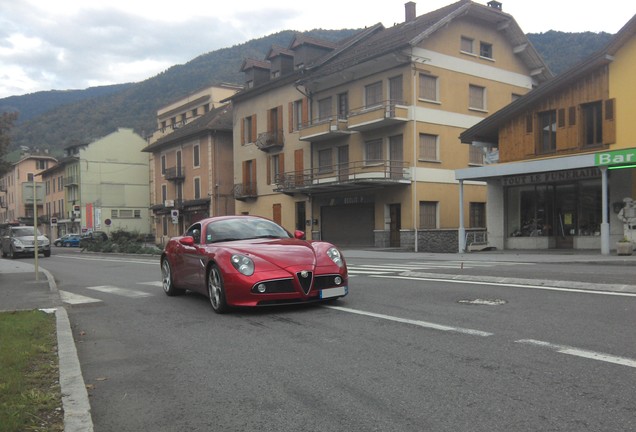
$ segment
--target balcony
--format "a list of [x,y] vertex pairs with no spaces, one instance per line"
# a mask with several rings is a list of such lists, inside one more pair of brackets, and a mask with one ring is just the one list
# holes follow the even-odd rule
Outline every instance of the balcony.
[[235,184],[233,188],[233,195],[236,200],[245,201],[249,199],[253,199],[257,198],[257,189],[256,182],[249,182],[251,183]]
[[382,128],[409,121],[407,106],[395,101],[385,101],[375,106],[361,108],[350,112],[349,114],[348,129],[354,131],[364,131]]
[[78,176],[68,176],[64,178],[64,187],[78,186],[79,182],[79,180]]
[[315,168],[303,171],[282,173],[276,180],[275,191],[285,193],[315,193],[362,189],[373,187],[383,187],[410,184],[410,170],[407,162],[401,161],[380,160],[371,162],[359,161],[325,167]]
[[330,118],[326,120],[318,120],[309,125],[305,126],[299,130],[299,139],[303,141],[316,142],[335,138],[340,136],[350,134],[347,130],[347,119]]
[[166,168],[164,176],[166,180],[177,181],[183,181],[185,178],[185,167],[181,166],[176,166],[174,167]]
[[283,148],[284,144],[284,135],[282,130],[278,130],[261,133],[259,135],[255,142],[257,148],[265,152],[277,151]]

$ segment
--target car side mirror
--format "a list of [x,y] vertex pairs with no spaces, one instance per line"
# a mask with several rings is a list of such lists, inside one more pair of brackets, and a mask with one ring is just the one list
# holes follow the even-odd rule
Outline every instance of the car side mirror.
[[301,230],[296,230],[294,233],[294,237],[297,239],[304,240],[305,238],[305,232]]
[[194,243],[194,238],[190,236],[187,236],[182,238],[178,241],[182,244],[186,246],[194,246],[195,242]]

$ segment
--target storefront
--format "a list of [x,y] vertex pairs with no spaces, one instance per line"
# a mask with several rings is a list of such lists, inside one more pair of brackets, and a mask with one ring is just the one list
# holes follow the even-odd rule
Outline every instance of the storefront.
[[[462,190],[465,182],[486,182],[488,190],[487,215],[488,244],[499,249],[600,249],[603,254],[609,254],[610,245],[623,237],[623,222],[617,217],[624,204],[624,199],[634,197],[634,168],[636,164],[636,148],[618,151],[593,153],[566,157],[501,164],[458,170],[456,176]],[[467,246],[461,217],[459,251],[465,251]]]

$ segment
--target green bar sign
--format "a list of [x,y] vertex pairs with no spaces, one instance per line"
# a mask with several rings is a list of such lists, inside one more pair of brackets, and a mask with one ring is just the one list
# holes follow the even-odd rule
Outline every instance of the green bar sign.
[[633,149],[620,150],[595,154],[595,166],[621,165],[622,164],[632,164],[636,163],[636,148],[631,148]]

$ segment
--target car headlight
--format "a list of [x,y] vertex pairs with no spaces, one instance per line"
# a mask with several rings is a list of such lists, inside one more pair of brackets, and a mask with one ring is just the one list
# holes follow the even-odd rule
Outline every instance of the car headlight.
[[327,254],[332,261],[337,265],[342,268],[344,264],[342,258],[340,251],[337,248],[333,247],[327,251]]
[[253,260],[246,256],[238,254],[233,254],[231,258],[232,265],[242,274],[247,276],[251,276],[254,272],[255,267]]
[[18,246],[23,246],[23,244],[19,239],[15,238],[12,240],[15,245]]

